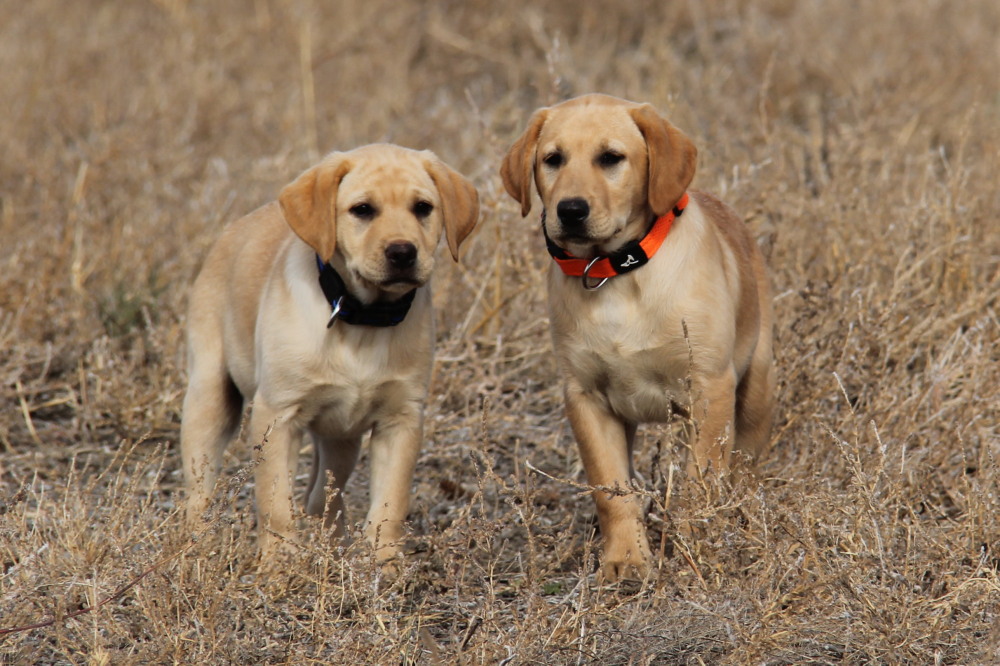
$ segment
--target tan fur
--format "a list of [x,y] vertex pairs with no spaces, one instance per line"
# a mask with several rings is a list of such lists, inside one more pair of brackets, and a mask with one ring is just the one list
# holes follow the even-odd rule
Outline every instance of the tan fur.
[[[565,276],[553,261],[548,281],[554,346],[564,375],[567,411],[590,485],[627,488],[633,475],[631,456],[637,424],[666,421],[679,411],[689,411],[695,423],[687,474],[696,476],[709,467],[723,474],[730,469],[734,449],[749,460],[762,454],[768,443],[772,419],[774,383],[771,298],[763,259],[743,222],[727,207],[706,193],[692,191],[688,207],[674,225],[661,248],[644,267],[613,278],[597,291],[584,291],[580,278]],[[579,258],[604,255],[645,234],[652,219],[670,210],[689,186],[695,171],[696,151],[690,140],[649,106],[602,95],[589,95],[535,112],[526,131],[505,156],[501,172],[507,192],[521,203],[523,215],[531,209],[532,179],[547,213],[546,225],[552,240]],[[594,492],[604,543],[602,573],[606,578],[641,577],[649,571],[651,556],[638,497]],[[560,200],[584,198],[590,206],[582,231],[567,229],[556,213]],[[610,167],[599,160],[609,150],[623,159]]]
[[[478,196],[473,186],[431,154],[388,145],[373,145],[342,153],[333,153],[283,189],[278,199],[228,226],[209,253],[191,293],[188,320],[188,388],[183,407],[181,447],[188,497],[188,519],[196,524],[210,502],[224,450],[238,428],[244,402],[252,400],[249,441],[260,447],[260,464],[255,468],[256,498],[262,555],[266,558],[293,539],[292,479],[303,434],[311,434],[315,458],[306,498],[306,513],[326,516],[341,535],[345,527],[341,493],[325,498],[328,472],[336,489],[342,488],[355,465],[364,434],[370,433],[371,500],[364,533],[383,562],[395,557],[408,508],[411,479],[422,436],[423,408],[432,361],[433,333],[429,283],[439,237],[445,233],[453,257],[478,220]],[[420,285],[406,319],[395,327],[378,328],[337,323],[327,329],[331,308],[319,287],[315,253],[332,262],[353,295],[367,303],[395,299]],[[413,267],[402,272],[390,265],[385,249],[391,243],[411,243],[418,252]],[[359,203],[369,203],[378,213],[368,220],[355,214]],[[422,218],[414,212],[417,200],[434,207]]]

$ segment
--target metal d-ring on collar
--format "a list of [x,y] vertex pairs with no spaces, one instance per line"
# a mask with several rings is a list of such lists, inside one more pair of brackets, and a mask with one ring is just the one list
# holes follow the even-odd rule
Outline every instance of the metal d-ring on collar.
[[331,302],[332,311],[326,327],[328,329],[332,327],[336,323],[338,315],[341,311],[344,299],[344,295]]
[[583,288],[588,291],[595,291],[602,287],[610,278],[608,277],[600,278],[596,284],[592,284],[587,281],[590,280],[589,273],[592,267],[600,260],[605,257],[596,256],[586,266],[581,276],[581,280]]

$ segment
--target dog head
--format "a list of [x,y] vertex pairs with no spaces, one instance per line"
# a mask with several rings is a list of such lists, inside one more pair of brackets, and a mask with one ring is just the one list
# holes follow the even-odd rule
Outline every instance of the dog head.
[[697,152],[691,141],[648,104],[639,104],[604,95],[592,94],[534,112],[526,132],[511,146],[502,163],[501,174],[507,192],[521,204],[522,215],[527,215],[531,207],[531,184],[533,180],[547,214],[546,224],[555,242],[573,247],[603,247],[633,234],[627,228],[647,226],[651,217],[663,215],[674,206],[684,193],[694,176]]
[[478,192],[468,181],[428,151],[416,151],[388,144],[376,144],[345,152],[332,153],[319,164],[309,169],[281,191],[278,202],[291,229],[326,262],[338,253],[352,277],[365,287],[390,293],[403,293],[427,282],[433,269],[435,250],[443,230],[453,258],[458,260],[460,246],[476,226],[479,214]]

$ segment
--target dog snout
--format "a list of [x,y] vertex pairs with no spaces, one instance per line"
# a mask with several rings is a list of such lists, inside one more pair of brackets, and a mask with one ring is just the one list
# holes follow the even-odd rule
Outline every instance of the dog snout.
[[558,202],[556,212],[561,223],[568,228],[572,228],[580,226],[588,217],[590,212],[590,208],[588,203],[584,198],[572,198],[564,199]]
[[384,251],[385,257],[389,265],[393,268],[399,270],[407,270],[413,268],[416,262],[417,256],[417,248],[413,243],[407,242],[394,242],[387,245]]

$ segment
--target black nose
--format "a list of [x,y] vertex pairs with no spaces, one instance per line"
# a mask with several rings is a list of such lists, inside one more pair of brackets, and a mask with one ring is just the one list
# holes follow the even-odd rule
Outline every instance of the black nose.
[[588,202],[582,198],[562,199],[557,205],[557,214],[560,221],[567,226],[578,226],[588,218],[590,210]]
[[390,244],[385,248],[384,253],[389,265],[396,269],[407,269],[412,268],[415,263],[417,256],[417,249],[412,243],[406,242],[395,242]]

